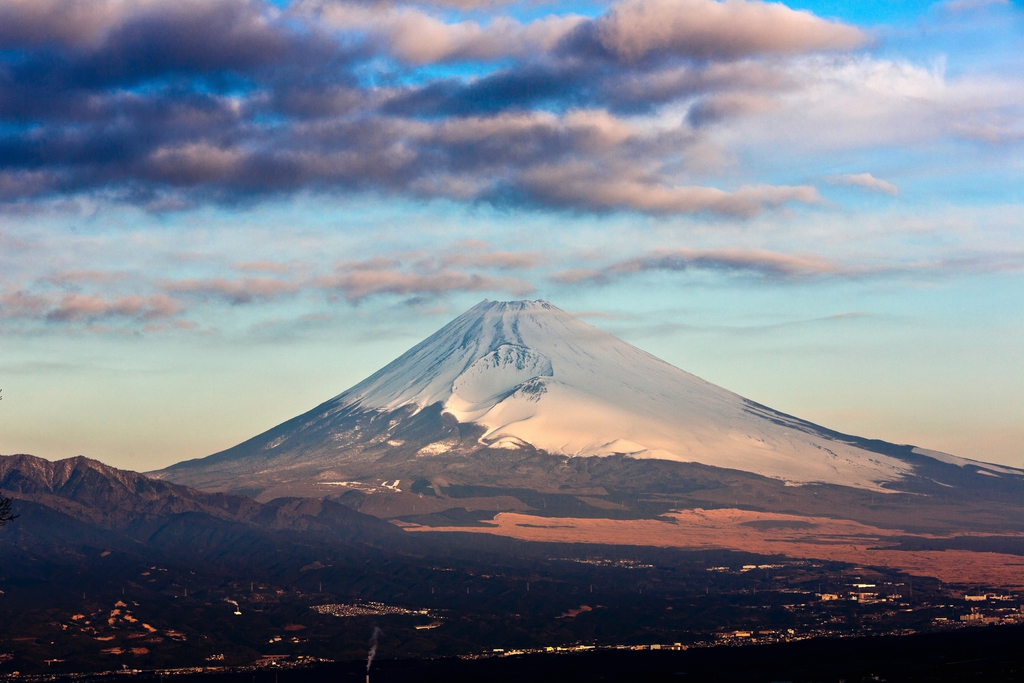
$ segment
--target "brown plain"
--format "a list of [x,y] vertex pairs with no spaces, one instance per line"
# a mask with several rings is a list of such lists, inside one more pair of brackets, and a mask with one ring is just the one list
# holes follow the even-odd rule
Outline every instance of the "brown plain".
[[[493,519],[493,526],[435,528],[402,523],[408,531],[489,533],[528,541],[669,547],[684,549],[727,549],[769,555],[784,555],[791,558],[827,560],[866,566],[886,566],[917,575],[935,577],[947,583],[980,585],[992,587],[1024,587],[1024,557],[1003,553],[950,550],[905,551],[892,548],[898,537],[907,538],[906,532],[866,525],[855,521],[730,509],[673,511],[656,520],[619,520],[599,518],[545,518],[512,512],[500,513]],[[940,536],[917,534],[921,538],[944,538]]]

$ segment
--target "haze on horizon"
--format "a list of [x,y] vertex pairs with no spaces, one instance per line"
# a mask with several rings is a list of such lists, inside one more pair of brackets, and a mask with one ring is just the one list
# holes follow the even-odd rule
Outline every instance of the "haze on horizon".
[[660,0],[601,2],[155,0],[0,0],[0,453],[29,453],[53,459],[80,454],[141,472],[229,447],[344,391],[482,299],[542,298],[685,370],[758,402],[840,431],[1019,467],[1024,465],[1024,203],[1024,5],[1018,1],[881,2]]

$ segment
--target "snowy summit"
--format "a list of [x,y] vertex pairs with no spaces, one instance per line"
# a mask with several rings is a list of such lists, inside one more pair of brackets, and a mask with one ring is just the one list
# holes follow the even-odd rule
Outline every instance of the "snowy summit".
[[911,467],[905,462],[822,436],[806,423],[774,412],[673,366],[542,301],[481,302],[375,374],[334,399],[335,405],[388,412],[414,404],[419,410],[436,403],[460,422],[480,424],[487,429],[481,441],[493,447],[513,448],[525,443],[553,454],[572,456],[602,456],[616,454],[690,462],[751,472],[796,483],[822,482],[873,488],[904,475]]
[[975,472],[993,477],[1024,474],[1019,471],[933,452],[840,434],[760,405],[675,367],[542,301],[481,302],[366,380],[312,410],[232,448],[205,458],[179,463],[152,476],[212,490],[259,491],[261,496],[322,494],[324,487],[380,486],[379,481],[390,478],[389,490],[399,491],[399,481],[445,481],[453,477],[468,484],[544,486],[558,476],[551,471],[539,479],[522,480],[516,461],[533,457],[586,458],[614,456],[691,463],[761,475],[794,484],[826,483],[873,490],[923,476],[915,468],[945,465],[944,478]]

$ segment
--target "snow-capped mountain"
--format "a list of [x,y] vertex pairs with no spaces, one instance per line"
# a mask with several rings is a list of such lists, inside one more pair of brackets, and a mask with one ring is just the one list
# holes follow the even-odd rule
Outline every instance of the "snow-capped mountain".
[[563,457],[624,456],[691,463],[752,473],[794,484],[822,483],[874,490],[913,474],[916,461],[931,459],[993,475],[1019,472],[940,454],[848,437],[764,407],[675,367],[542,301],[483,301],[367,379],[306,414],[223,453],[173,466],[157,475],[190,485],[241,490],[265,478],[292,481],[349,476],[353,462],[369,473],[368,464],[458,456],[471,451],[535,451]]
[[693,462],[747,471],[795,482],[825,482],[864,487],[897,478],[908,470],[906,463],[808,433],[795,425],[786,425],[739,396],[673,366],[542,301],[490,302],[484,301],[374,375],[334,399],[337,405],[389,412],[410,405],[421,409],[436,403],[461,423],[476,423],[487,429],[479,440],[493,447],[515,448],[525,443],[555,455],[598,456],[617,454]]

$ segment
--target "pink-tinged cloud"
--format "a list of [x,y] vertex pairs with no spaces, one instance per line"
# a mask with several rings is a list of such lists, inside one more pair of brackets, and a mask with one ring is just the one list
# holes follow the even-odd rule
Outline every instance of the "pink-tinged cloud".
[[669,55],[690,58],[733,59],[746,56],[776,54],[787,55],[858,47],[867,41],[864,33],[852,26],[819,18],[809,12],[792,10],[780,3],[739,0],[621,0],[596,20],[575,14],[551,15],[523,23],[507,16],[497,16],[486,23],[464,20],[450,23],[418,7],[309,0],[295,4],[291,12],[301,16],[316,16],[321,21],[340,30],[366,32],[376,36],[391,54],[405,61],[418,64],[470,59],[481,60],[535,57],[558,51],[571,54],[575,50],[589,50],[588,43],[595,42],[608,54],[628,64],[652,55]]
[[233,267],[237,270],[244,272],[286,274],[292,271],[294,266],[290,264],[266,260],[258,260],[256,261],[248,261],[235,263]]
[[147,175],[154,179],[176,185],[209,182],[231,177],[236,174],[246,157],[240,150],[219,148],[205,143],[190,143],[173,147],[161,147],[151,153],[145,164]]
[[396,269],[402,267],[402,262],[396,258],[379,256],[364,260],[339,262],[336,266],[337,271],[358,270],[362,270],[371,271]]
[[819,18],[809,12],[792,10],[783,4],[740,0],[622,0],[596,21],[596,38],[606,50],[627,62],[634,62],[651,55],[663,54],[699,58],[733,58],[765,54],[792,54],[829,50],[847,50],[866,43],[866,35],[855,27]]
[[42,278],[47,282],[58,285],[74,285],[86,283],[91,284],[109,284],[127,279],[131,277],[128,273],[113,271],[89,270],[70,270],[52,274]]
[[624,276],[651,271],[671,271],[704,270],[751,274],[768,280],[791,280],[833,275],[853,276],[864,272],[818,256],[805,254],[790,254],[754,249],[710,249],[706,250],[680,249],[655,251],[645,255],[615,262],[602,268],[565,270],[554,274],[551,279],[558,284],[605,283]]
[[185,309],[181,304],[165,294],[157,294],[149,296],[130,295],[108,299],[100,295],[68,294],[61,297],[46,313],[46,319],[53,321],[89,321],[112,317],[123,317],[141,320],[152,320],[170,317]]
[[436,295],[457,291],[477,292],[484,291],[504,291],[519,297],[534,291],[533,285],[525,280],[509,277],[493,277],[450,270],[442,270],[426,273],[413,273],[390,270],[360,270],[317,278],[316,284],[325,289],[341,292],[349,302],[356,302],[371,296],[381,294],[414,295]]
[[405,61],[412,63],[428,63],[468,59],[488,60],[512,57],[525,57],[551,51],[566,34],[586,20],[576,15],[546,17],[524,24],[507,17],[496,18],[484,25],[474,21],[463,21],[453,24],[446,23],[420,11],[407,9],[396,12],[385,20],[380,28],[392,52]]
[[772,208],[791,202],[814,204],[821,200],[816,188],[809,186],[745,186],[730,192],[711,187],[693,186],[669,186],[655,182],[625,178],[612,179],[588,176],[587,172],[573,166],[545,166],[525,173],[524,184],[535,197],[543,203],[583,210],[603,210],[630,209],[653,214],[716,213],[745,218],[750,218]]
[[547,260],[545,256],[537,252],[524,251],[520,252],[506,251],[491,251],[478,253],[466,252],[443,255],[437,259],[443,267],[477,268],[503,270],[526,270],[533,269],[545,264]]
[[336,30],[369,34],[383,49],[407,63],[420,64],[460,60],[486,60],[533,57],[551,51],[563,37],[587,18],[575,14],[551,15],[524,23],[507,16],[495,16],[485,23],[472,20],[462,20],[450,23],[419,7],[388,4],[363,4],[344,1],[318,0],[305,0],[296,3],[290,10],[295,16],[313,17]]
[[873,176],[869,173],[861,173],[859,174],[847,174],[836,176],[829,178],[829,182],[836,185],[842,185],[858,187],[872,191],[895,196],[899,194],[899,189],[896,185]]
[[281,295],[295,293],[301,288],[297,282],[265,277],[248,277],[237,280],[228,280],[224,278],[216,277],[215,278],[178,280],[165,282],[162,286],[166,291],[225,299],[234,304],[246,304],[257,300],[264,301],[273,299]]
[[148,333],[156,333],[170,330],[187,331],[195,331],[199,329],[200,325],[194,321],[182,320],[173,320],[165,323],[149,323],[143,326],[142,331]]
[[36,317],[43,313],[50,304],[50,299],[24,290],[6,291],[0,298],[0,316],[8,318]]

